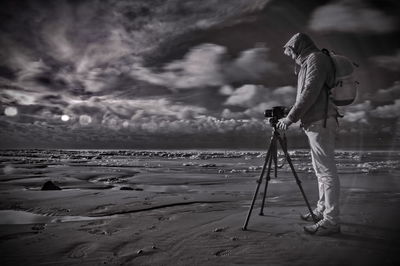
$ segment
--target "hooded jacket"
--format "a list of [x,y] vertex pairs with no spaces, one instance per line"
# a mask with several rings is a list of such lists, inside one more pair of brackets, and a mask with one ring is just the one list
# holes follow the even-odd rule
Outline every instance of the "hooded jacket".
[[303,33],[296,33],[283,47],[290,47],[297,56],[295,60],[300,69],[297,74],[298,76],[297,91],[296,102],[286,117],[294,123],[300,120],[304,126],[308,126],[313,122],[332,116],[337,116],[338,112],[336,107],[328,96],[329,88],[333,86],[334,82],[334,70],[329,57],[319,50],[309,36]]

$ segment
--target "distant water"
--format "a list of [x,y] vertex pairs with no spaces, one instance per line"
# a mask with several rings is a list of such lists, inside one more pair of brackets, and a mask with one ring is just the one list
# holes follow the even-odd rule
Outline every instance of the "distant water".
[[[34,167],[40,168],[46,165],[52,165],[74,163],[83,165],[84,164],[104,166],[115,166],[128,167],[133,165],[136,159],[152,161],[153,160],[182,160],[192,162],[211,160],[225,160],[234,159],[238,161],[262,161],[266,154],[266,151],[224,151],[218,150],[214,151],[206,150],[101,150],[52,150],[30,149],[22,149],[18,150],[0,150],[0,164],[3,169],[3,176],[7,174],[15,164],[30,164]],[[377,173],[395,172],[400,171],[400,151],[337,151],[335,156],[339,170],[345,173],[349,172],[368,173],[372,174]],[[312,171],[309,151],[304,149],[288,151],[293,162],[299,171]],[[249,169],[260,170],[254,166],[249,166]],[[281,150],[279,151],[280,157],[283,158]],[[286,164],[286,170],[290,169]]]

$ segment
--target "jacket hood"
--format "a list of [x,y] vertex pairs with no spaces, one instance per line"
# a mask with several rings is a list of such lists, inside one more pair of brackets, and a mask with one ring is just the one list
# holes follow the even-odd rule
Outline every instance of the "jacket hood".
[[301,65],[306,59],[309,54],[318,50],[319,50],[315,44],[312,40],[307,34],[303,33],[296,33],[296,34],[292,36],[288,42],[284,45],[284,48],[289,47],[292,49],[297,56],[296,61],[297,64]]

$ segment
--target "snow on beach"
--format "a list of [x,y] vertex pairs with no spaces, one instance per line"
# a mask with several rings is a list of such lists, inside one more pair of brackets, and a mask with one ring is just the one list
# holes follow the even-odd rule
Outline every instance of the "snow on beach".
[[[397,210],[400,206],[400,151],[337,151],[336,156],[342,187],[341,201],[343,226],[341,235],[327,239],[304,235],[302,228],[304,222],[298,219],[298,214],[307,210],[287,162],[278,171],[278,178],[272,177],[267,193],[267,203],[264,216],[258,216],[260,195],[249,224],[249,231],[240,230],[246,214],[266,155],[266,151],[195,151],[77,150],[1,150],[0,155],[0,247],[7,255],[0,258],[1,265],[16,265],[29,261],[30,265],[57,262],[62,265],[82,264],[87,265],[107,264],[112,265],[231,265],[235,264],[254,265],[276,264],[319,265],[333,249],[337,255],[333,260],[333,264],[394,265],[399,261],[394,255],[399,251],[400,244],[397,237],[399,233]],[[310,202],[315,203],[317,196],[316,182],[312,169],[309,150],[295,150],[289,152]],[[43,184],[48,181],[61,190],[43,191]],[[279,155],[279,164],[284,162]]]

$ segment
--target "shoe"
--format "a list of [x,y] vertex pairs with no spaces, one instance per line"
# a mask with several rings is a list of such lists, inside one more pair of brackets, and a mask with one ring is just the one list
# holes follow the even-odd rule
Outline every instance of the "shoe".
[[305,232],[309,234],[321,236],[325,236],[335,234],[340,233],[341,229],[339,224],[333,224],[327,220],[324,220],[324,219],[315,224],[303,227]]
[[[314,221],[312,217],[311,213],[307,213],[305,214],[301,214],[300,217],[302,220],[307,221],[311,221],[315,222]],[[315,210],[313,212],[317,220],[316,222],[318,222],[322,220],[323,218],[323,214]]]

